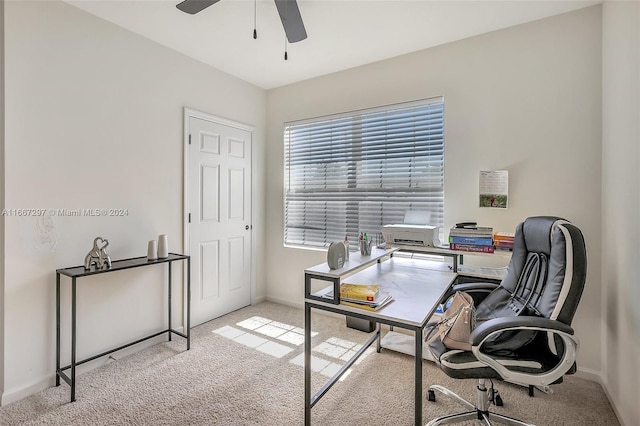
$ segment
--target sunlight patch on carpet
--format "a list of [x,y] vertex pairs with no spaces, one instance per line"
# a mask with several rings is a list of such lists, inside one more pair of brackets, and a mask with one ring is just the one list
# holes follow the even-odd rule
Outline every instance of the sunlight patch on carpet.
[[255,348],[268,342],[268,340],[258,336],[249,333],[245,333],[231,340],[235,341],[251,348]]
[[[353,357],[361,345],[347,340],[332,337],[313,348],[313,350],[327,356],[345,361],[347,361]],[[373,347],[369,347],[365,351],[354,363],[356,365],[360,363],[364,358],[374,351]]]
[[[279,358],[283,358],[296,350],[301,351],[300,347],[304,342],[304,329],[288,324],[258,316],[254,316],[235,323],[239,328],[228,325],[213,331],[214,333],[261,352]],[[349,360],[357,351],[361,345],[351,341],[335,337],[331,337],[311,349],[316,355],[311,356],[311,370],[324,376],[331,377],[342,367],[343,363]],[[304,352],[300,352],[288,362],[304,368]],[[368,348],[354,364],[359,364],[366,356],[373,352],[373,348]],[[340,377],[341,382],[349,375],[351,368]],[[317,336],[318,332],[311,331],[311,336]],[[295,345],[294,349],[288,345]]]
[[213,331],[213,333],[218,334],[224,337],[231,339],[233,339],[243,334],[245,334],[245,332],[236,328],[229,326],[225,326],[223,327]]
[[[332,377],[342,366],[341,364],[337,364],[323,358],[312,355],[311,360],[311,371],[319,373],[327,377]],[[304,368],[304,352],[289,360],[291,364],[297,365]],[[341,377],[338,381],[344,381],[351,371],[349,368]]]
[[346,353],[348,349],[338,346],[329,343],[325,341],[313,348],[314,351],[338,359]]
[[304,335],[291,331],[288,332],[278,337],[279,340],[298,346],[302,345],[304,342]]
[[286,355],[293,351],[293,349],[289,347],[272,341],[269,341],[264,344],[255,348],[259,351],[273,356],[277,358],[281,358]]
[[[254,316],[237,323],[236,325],[261,334],[298,346],[304,344],[304,329],[291,325],[258,316]],[[316,336],[319,332],[311,331],[311,337]]]
[[[287,345],[301,346],[304,342],[304,329],[291,325],[258,316],[253,316],[235,324],[246,330],[230,326],[225,326],[212,331],[214,333],[277,358],[282,358],[295,350]],[[268,339],[271,338],[287,344],[278,343]],[[310,335],[314,336],[319,333],[312,331]]]
[[281,358],[293,351],[294,349],[288,346],[283,345],[245,331],[229,326],[225,326],[211,332],[222,336],[241,344],[277,358]]
[[237,323],[238,326],[251,330],[254,330],[262,326],[271,322],[273,321],[271,320],[257,316],[253,316],[255,317],[252,317]]

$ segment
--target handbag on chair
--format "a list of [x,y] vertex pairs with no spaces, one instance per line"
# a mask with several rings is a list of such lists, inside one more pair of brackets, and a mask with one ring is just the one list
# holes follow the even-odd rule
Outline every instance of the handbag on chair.
[[431,326],[425,338],[425,342],[429,344],[439,338],[447,348],[471,351],[471,346],[469,339],[472,332],[475,327],[476,319],[476,313],[473,298],[468,294],[458,290],[454,295],[450,307],[444,311],[442,319]]

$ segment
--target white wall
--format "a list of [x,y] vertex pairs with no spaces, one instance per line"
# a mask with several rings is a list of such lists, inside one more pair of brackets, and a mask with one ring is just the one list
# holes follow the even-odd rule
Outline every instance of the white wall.
[[[1,112],[0,119],[0,212],[4,209],[5,168],[4,151],[4,142],[5,138],[4,123],[5,118],[4,75],[4,43],[5,35],[4,24],[0,30],[0,108]],[[1,253],[5,253],[4,236],[4,216],[0,216],[0,354],[4,353],[4,270],[4,257]],[[4,373],[3,356],[0,355],[0,395],[2,395],[4,388]],[[4,23],[4,0],[0,4],[0,22]]]
[[[557,215],[569,219],[583,230],[587,243],[589,262],[587,285],[574,324],[582,345],[578,364],[585,372],[598,373],[601,367],[601,267],[601,8],[597,6],[472,38],[346,71],[271,90],[267,95],[268,127],[267,171],[267,282],[269,299],[299,306],[303,303],[303,269],[325,261],[325,252],[283,247],[283,122],[440,95],[445,97],[445,227],[463,220],[473,220],[501,231],[513,231],[519,222],[532,215]],[[510,173],[510,208],[502,211],[478,208],[478,171],[507,169]]]
[[[6,129],[5,149],[8,160],[4,174],[6,208],[118,208],[129,209],[125,217],[6,217],[5,229],[4,372],[3,404],[52,384],[55,362],[55,269],[81,264],[96,235],[110,239],[109,254],[115,259],[145,255],[147,241],[162,233],[169,234],[170,251],[183,252],[183,107],[189,107],[256,127],[257,176],[264,175],[265,106],[267,94],[261,89],[209,67],[59,1],[7,2],[3,23],[5,27]],[[115,273],[79,281],[78,356],[88,355],[159,329],[165,317],[164,268],[156,267]],[[258,247],[264,245],[264,189],[257,187],[255,227]],[[257,258],[257,297],[265,297],[263,256]],[[175,285],[174,324],[181,321],[182,289]],[[63,306],[65,330],[69,328],[68,304]],[[174,282],[181,284],[181,267],[176,264]],[[63,340],[70,336],[63,330]]]
[[[285,121],[439,95],[446,98],[446,225],[469,218],[506,231],[531,214],[555,214],[567,217],[584,230],[589,250],[588,284],[575,323],[582,345],[579,366],[598,373],[602,361],[606,388],[624,424],[637,424],[640,414],[635,398],[640,381],[639,310],[630,304],[640,296],[632,264],[640,248],[629,230],[637,233],[639,172],[637,87],[640,14],[637,5],[604,3],[603,47],[599,6],[531,23],[270,91],[265,102],[265,92],[59,2],[0,2],[5,75],[0,84],[5,90],[5,128],[0,143],[10,161],[5,165],[0,156],[0,207],[129,208],[129,216],[122,218],[54,218],[53,223],[8,217],[0,260],[0,305],[4,310],[0,318],[0,343],[6,349],[0,374],[3,405],[52,383],[54,361],[54,269],[79,264],[97,234],[110,238],[112,258],[142,255],[147,240],[168,232],[172,251],[182,251],[182,108],[186,106],[257,126],[258,176],[266,176],[266,194],[258,187],[258,224],[266,222],[266,235],[258,231],[258,282],[257,296],[300,306],[303,300],[302,269],[324,261],[325,252],[282,247],[282,125]],[[156,295],[161,272],[127,276],[127,286],[103,279],[86,284],[80,297],[86,318],[82,351],[87,353],[121,338],[113,332],[136,335],[155,325],[162,298]],[[477,172],[482,169],[510,169],[510,208],[504,212],[476,208]],[[601,46],[604,66],[600,75]]]
[[638,390],[640,386],[640,316],[640,289],[636,267],[640,250],[640,195],[638,191],[640,185],[640,2],[628,2],[608,1],[603,6],[603,188],[603,267],[602,272],[605,339],[602,345],[605,387],[621,421],[628,426],[640,424],[640,406],[638,402]]

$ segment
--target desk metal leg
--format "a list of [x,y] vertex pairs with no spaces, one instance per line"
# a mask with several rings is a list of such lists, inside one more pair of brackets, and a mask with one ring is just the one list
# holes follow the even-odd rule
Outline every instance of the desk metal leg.
[[304,342],[305,350],[304,378],[305,406],[305,426],[310,426],[311,422],[311,308],[305,301],[305,338]]
[[72,318],[71,337],[72,342],[71,343],[71,402],[74,402],[76,399],[75,395],[76,385],[76,277],[72,277],[72,301],[71,314]]
[[60,386],[60,377],[58,373],[60,369],[60,353],[61,349],[60,344],[60,274],[56,272],[56,371],[56,386]]
[[171,321],[172,315],[172,273],[171,262],[167,262],[168,268],[168,340],[172,342],[172,335],[171,331],[172,327]]
[[416,426],[422,426],[422,388],[423,384],[422,381],[422,348],[423,350],[422,334],[423,334],[421,329],[416,329],[415,332],[415,393],[415,414],[414,414]]

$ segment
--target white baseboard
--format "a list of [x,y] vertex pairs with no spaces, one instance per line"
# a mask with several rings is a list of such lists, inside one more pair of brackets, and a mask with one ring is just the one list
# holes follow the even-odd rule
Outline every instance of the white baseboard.
[[254,305],[267,301],[267,300],[266,296],[261,296],[263,297],[258,297],[253,300],[251,304],[252,305]]
[[615,400],[611,394],[609,388],[609,384],[603,373],[601,377],[600,383],[609,402],[621,426],[626,426],[626,424],[622,421],[622,417],[615,403]]
[[574,375],[579,378],[595,382],[599,384],[604,387],[601,372],[596,370],[589,369],[587,368],[579,367]]
[[[161,335],[113,353],[83,364],[76,368],[76,375],[79,376],[84,373],[112,362],[115,360],[122,358],[150,347],[167,341],[166,334]],[[31,384],[15,389],[8,390],[3,393],[0,402],[0,407],[20,400],[51,387],[55,386],[56,374],[50,374]],[[179,332],[184,333],[184,327],[179,327],[174,329]],[[60,386],[69,387],[62,379]],[[176,339],[184,339],[180,337],[173,337]]]
[[296,308],[300,309],[304,309],[304,303],[294,303],[287,299],[283,299],[275,297],[267,296],[266,301],[279,304]]
[[50,376],[41,379],[41,380],[26,386],[21,387],[21,388],[6,392],[3,393],[0,401],[0,405],[3,406],[18,401],[55,385],[55,375],[48,375]]

